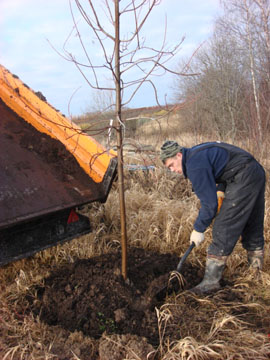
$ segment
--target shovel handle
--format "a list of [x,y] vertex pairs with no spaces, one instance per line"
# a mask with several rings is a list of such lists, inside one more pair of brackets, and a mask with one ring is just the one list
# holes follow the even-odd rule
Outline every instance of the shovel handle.
[[186,251],[185,253],[179,262],[177,266],[177,272],[180,272],[181,269],[183,264],[190,253],[195,246],[195,244],[196,243],[192,242],[189,247]]

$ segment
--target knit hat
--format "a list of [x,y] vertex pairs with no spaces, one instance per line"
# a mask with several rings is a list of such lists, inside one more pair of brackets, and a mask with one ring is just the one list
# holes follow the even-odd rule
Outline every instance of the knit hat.
[[166,142],[162,145],[160,154],[160,158],[163,163],[169,158],[170,158],[174,157],[177,153],[182,152],[182,148],[176,141],[172,141],[168,140],[170,141],[164,141]]

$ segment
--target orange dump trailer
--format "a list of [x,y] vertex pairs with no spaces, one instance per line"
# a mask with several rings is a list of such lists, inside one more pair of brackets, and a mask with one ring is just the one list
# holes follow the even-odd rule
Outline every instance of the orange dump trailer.
[[117,164],[116,155],[113,151],[108,151],[94,139],[82,132],[80,128],[46,102],[41,93],[36,93],[26,85],[16,76],[11,74],[7,69],[0,65],[0,266],[15,260],[26,257],[44,249],[74,238],[91,231],[91,227],[88,218],[76,212],[77,208],[85,204],[97,201],[105,202],[116,174]]

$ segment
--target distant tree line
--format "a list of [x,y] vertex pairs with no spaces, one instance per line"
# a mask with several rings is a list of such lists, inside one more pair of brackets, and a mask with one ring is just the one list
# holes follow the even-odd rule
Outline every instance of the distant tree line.
[[[221,0],[223,15],[216,20],[213,34],[210,40],[199,49],[188,63],[189,70],[198,75],[179,79],[176,86],[176,100],[188,103],[183,114],[186,126],[194,131],[210,133],[214,131],[220,139],[233,141],[248,137],[258,149],[262,150],[269,131],[270,101],[270,11],[269,0]],[[178,65],[183,69],[183,63]]]

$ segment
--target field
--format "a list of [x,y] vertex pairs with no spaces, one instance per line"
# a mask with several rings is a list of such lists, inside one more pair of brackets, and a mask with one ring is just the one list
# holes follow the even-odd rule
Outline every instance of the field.
[[[216,140],[213,134],[207,136],[186,131],[176,136],[180,119],[176,115],[171,119],[161,117],[149,122],[143,122],[132,138],[125,138],[125,164],[155,165],[155,171],[130,171],[125,167],[125,190],[128,243],[128,282],[121,278],[121,233],[117,182],[113,186],[105,204],[92,203],[79,210],[89,216],[93,229],[91,233],[60,246],[43,251],[29,258],[12,263],[0,268],[0,358],[4,360],[50,360],[132,360],[195,360],[230,359],[237,360],[270,359],[270,220],[270,188],[267,180],[265,215],[265,261],[263,271],[259,272],[249,268],[245,252],[239,241],[227,264],[222,282],[222,290],[206,296],[195,295],[188,291],[203,278],[207,247],[211,241],[211,228],[206,231],[206,240],[200,247],[193,250],[184,264],[181,275],[174,272],[179,261],[189,246],[189,236],[199,208],[199,203],[188,181],[166,171],[158,161],[158,151],[161,144],[168,136],[187,146],[206,140]],[[177,279],[178,286],[162,300],[156,296],[158,289]],[[265,155],[259,158],[265,167],[268,180],[270,168]],[[252,141],[238,144],[252,152]]]

